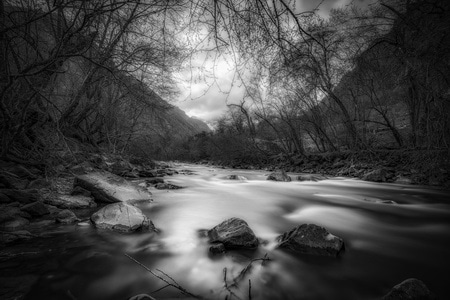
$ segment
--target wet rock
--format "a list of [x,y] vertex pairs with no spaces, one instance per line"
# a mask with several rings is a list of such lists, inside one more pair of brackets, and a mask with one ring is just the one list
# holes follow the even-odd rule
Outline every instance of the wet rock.
[[145,189],[122,178],[113,174],[106,172],[97,172],[88,174],[76,176],[74,186],[79,186],[91,192],[96,201],[109,203],[120,202],[131,200],[138,200],[151,199],[151,193]]
[[388,176],[388,172],[384,169],[376,169],[365,174],[362,178],[362,180],[366,181],[379,182],[386,182]]
[[244,220],[237,218],[231,218],[226,220],[208,231],[208,238],[211,243],[222,243],[226,249],[243,248],[247,248],[251,249],[257,247],[259,243],[258,240],[252,230]]
[[226,250],[225,246],[221,243],[217,243],[210,246],[209,251],[214,255],[224,253],[226,252]]
[[57,195],[51,195],[44,200],[45,203],[54,206],[64,209],[71,209],[92,208],[98,206],[91,197],[87,197],[82,195],[63,195],[59,194]]
[[315,182],[327,179],[327,177],[320,175],[305,174],[303,175],[298,175],[296,178],[297,181],[315,181]]
[[290,176],[284,171],[280,171],[278,172],[274,172],[268,175],[267,180],[277,181],[290,182],[291,180]]
[[33,189],[23,190],[3,189],[2,188],[1,193],[5,195],[14,202],[15,201],[19,202],[23,204],[26,204],[35,202],[39,200],[39,195],[37,190]]
[[230,174],[232,175],[228,175],[226,178],[226,179],[233,180],[245,180],[248,179],[243,176],[241,176],[234,174]]
[[6,231],[11,232],[19,230],[25,228],[30,222],[26,219],[22,217],[18,216],[17,216],[13,218],[15,219],[8,220],[0,224],[0,227],[2,231]]
[[21,207],[21,210],[26,212],[30,214],[33,217],[39,217],[50,213],[50,212],[43,202],[37,201],[29,204],[27,204]]
[[422,281],[414,278],[409,278],[397,285],[392,288],[391,291],[382,298],[384,300],[432,300],[437,299],[436,297],[427,287]]
[[110,204],[102,208],[91,216],[91,220],[97,228],[114,230],[121,232],[130,232],[139,230],[143,231],[150,230],[154,230],[153,223],[144,215],[140,209],[131,205],[123,203],[113,203],[115,204]]
[[155,185],[155,188],[160,190],[167,189],[173,190],[174,189],[180,189],[183,187],[172,184],[168,183],[159,183]]
[[71,210],[67,209],[61,211],[56,215],[55,220],[56,223],[69,224],[71,224],[80,221],[77,217]]
[[331,234],[324,228],[314,224],[302,224],[285,233],[277,238],[278,243],[277,248],[286,250],[301,254],[308,254],[326,256],[338,256],[340,252],[344,250],[344,243],[342,239]]

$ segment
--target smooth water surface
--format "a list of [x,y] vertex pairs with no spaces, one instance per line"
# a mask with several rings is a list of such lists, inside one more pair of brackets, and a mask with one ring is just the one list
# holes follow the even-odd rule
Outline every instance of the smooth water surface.
[[[185,187],[179,190],[152,190],[155,202],[139,206],[160,230],[159,234],[141,233],[127,235],[97,230],[89,226],[76,225],[53,227],[47,238],[33,240],[1,250],[3,254],[9,251],[17,254],[14,258],[0,262],[0,272],[17,278],[17,282],[38,278],[25,299],[84,299],[107,300],[124,299],[137,294],[146,293],[158,299],[185,297],[176,289],[168,286],[143,267],[125,255],[129,255],[157,274],[167,279],[166,274],[186,290],[205,299],[249,299],[249,293],[253,299],[380,299],[393,286],[410,277],[421,279],[441,299],[450,299],[450,288],[448,274],[450,263],[448,246],[450,242],[450,192],[414,186],[370,183],[352,179],[334,178],[316,182],[274,182],[265,180],[267,172],[242,170],[219,169],[201,166],[179,164],[174,168],[194,170],[194,175],[177,175],[166,177],[166,181]],[[276,236],[302,223],[312,223],[323,226],[333,234],[344,239],[346,250],[339,258],[308,256],[296,256],[274,249]],[[231,251],[224,255],[210,256],[208,243],[198,232],[203,229],[209,229],[230,217],[240,217],[248,223],[262,243],[256,251]],[[236,286],[231,286],[232,280],[251,260],[265,256],[272,259],[262,265],[260,260],[253,262],[243,278],[239,278]],[[242,176],[240,180],[230,180],[225,177],[231,174]],[[224,283],[224,271],[225,267],[228,290]]]

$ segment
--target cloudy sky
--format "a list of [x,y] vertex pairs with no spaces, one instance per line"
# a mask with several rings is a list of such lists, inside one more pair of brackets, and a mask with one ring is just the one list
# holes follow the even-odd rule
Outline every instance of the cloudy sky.
[[[214,60],[213,55],[205,59],[205,57],[198,57],[192,60],[186,67],[185,71],[179,74],[180,79],[189,78],[191,80],[180,83],[179,86],[181,93],[177,100],[173,103],[186,112],[189,116],[198,118],[208,123],[212,123],[225,113],[228,103],[239,103],[244,94],[244,88],[238,84],[238,80],[234,80],[236,75],[233,70],[233,66],[231,62],[224,59]],[[297,6],[300,11],[307,11],[316,8],[321,1],[320,12],[325,15],[333,8],[338,8],[351,2],[353,0],[297,0]],[[356,4],[365,5],[371,0],[354,0]]]

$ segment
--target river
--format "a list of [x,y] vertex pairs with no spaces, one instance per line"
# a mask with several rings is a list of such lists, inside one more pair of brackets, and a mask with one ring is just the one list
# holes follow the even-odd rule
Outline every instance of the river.
[[[54,226],[48,232],[47,238],[35,239],[12,246],[17,256],[0,263],[1,272],[17,279],[17,283],[28,280],[35,280],[25,299],[124,300],[133,295],[147,293],[158,299],[178,298],[183,296],[177,288],[169,287],[125,254],[144,265],[161,277],[174,281],[188,291],[205,299],[250,299],[278,299],[380,299],[393,286],[408,278],[419,278],[441,299],[450,299],[449,271],[450,263],[450,192],[418,186],[373,183],[347,178],[332,178],[316,182],[274,182],[266,180],[267,171],[223,169],[203,166],[177,164],[174,168],[193,170],[193,175],[179,174],[165,178],[168,182],[185,187],[178,190],[152,190],[154,202],[139,206],[160,231],[156,233],[121,234],[97,230],[89,226]],[[345,252],[337,258],[309,256],[296,256],[275,249],[275,237],[302,223],[312,223],[322,226],[345,241]],[[201,229],[209,229],[230,217],[243,218],[263,242],[256,251],[231,251],[224,255],[211,256],[208,251],[208,242],[198,234]],[[251,260],[265,256],[271,259],[263,264],[256,260],[234,288],[230,282]],[[231,174],[242,176],[239,181],[225,178]],[[227,276],[228,290],[224,285],[224,268]]]

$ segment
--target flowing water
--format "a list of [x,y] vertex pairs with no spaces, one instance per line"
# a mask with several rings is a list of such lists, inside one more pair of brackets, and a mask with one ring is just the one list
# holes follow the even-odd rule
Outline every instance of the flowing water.
[[[139,206],[160,230],[158,234],[151,233],[121,234],[93,229],[89,226],[62,226],[51,228],[47,238],[31,240],[12,247],[16,257],[0,262],[0,271],[11,278],[17,278],[17,285],[28,280],[35,280],[25,299],[67,299],[124,300],[133,295],[147,293],[158,299],[177,298],[184,297],[178,289],[171,287],[124,254],[127,254],[159,276],[174,281],[188,291],[205,299],[301,299],[380,299],[393,286],[410,277],[421,279],[441,299],[450,299],[449,271],[450,263],[450,192],[415,186],[372,183],[342,178],[333,178],[317,182],[274,182],[265,180],[267,172],[261,171],[219,169],[192,165],[177,165],[176,169],[191,169],[194,175],[174,175],[165,179],[171,183],[183,186],[180,190],[152,190],[154,202]],[[344,239],[346,250],[339,258],[296,256],[275,249],[275,237],[302,223],[313,223],[327,228],[331,233]],[[209,229],[231,216],[244,219],[263,243],[254,251],[229,251],[226,255],[210,256],[208,242],[198,234],[201,229]],[[237,286],[232,286],[232,279],[254,259],[266,256],[271,261],[254,261],[244,276],[237,280]],[[240,180],[230,180],[225,177],[231,174],[241,175]]]

